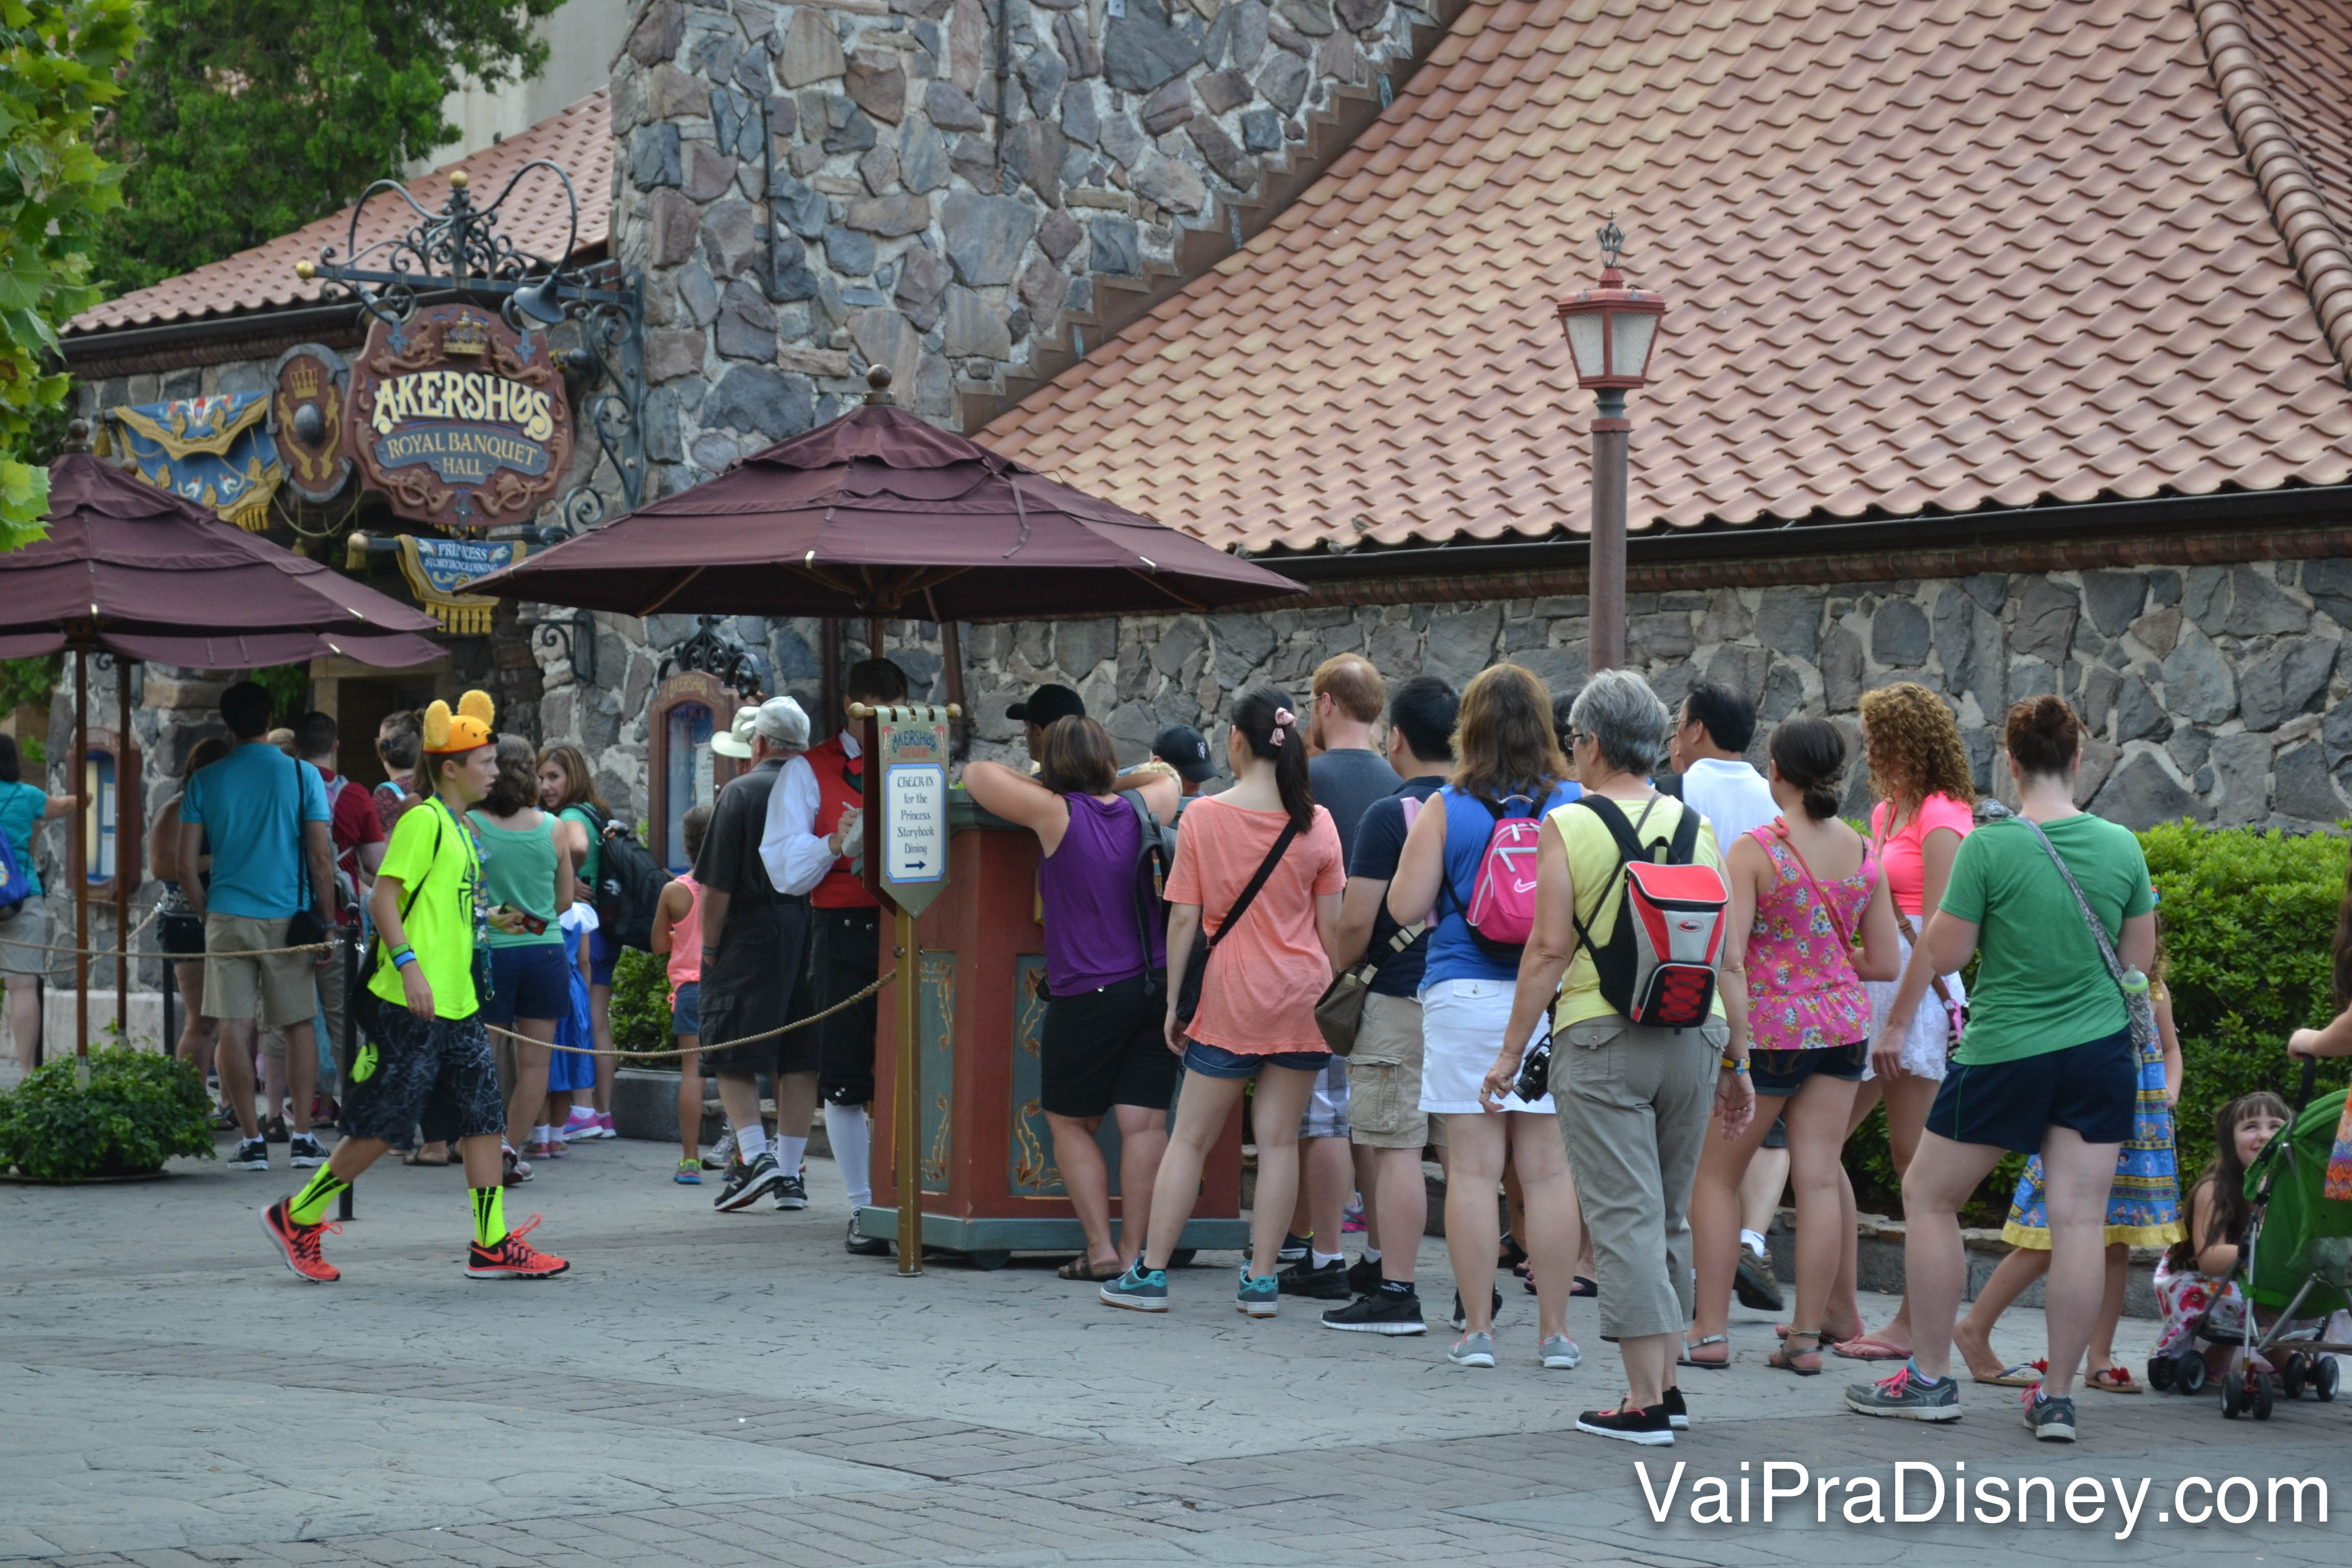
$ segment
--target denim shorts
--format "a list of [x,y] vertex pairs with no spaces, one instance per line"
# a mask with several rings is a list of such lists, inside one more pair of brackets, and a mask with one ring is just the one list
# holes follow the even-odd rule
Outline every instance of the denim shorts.
[[623,950],[622,944],[607,937],[601,928],[590,932],[590,982],[593,986],[612,986],[618,957]]
[[1328,1051],[1293,1051],[1266,1054],[1237,1053],[1187,1038],[1183,1064],[1186,1070],[1205,1077],[1228,1079],[1254,1079],[1267,1066],[1319,1074],[1331,1058]]
[[672,1000],[673,1037],[698,1037],[700,1033],[698,1011],[699,989],[698,982],[689,981],[677,986]]
[[1867,1065],[1868,1041],[1857,1041],[1844,1046],[1782,1050],[1750,1047],[1751,1079],[1756,1095],[1783,1099],[1793,1096],[1809,1079],[1818,1076],[1850,1082],[1859,1082]]
[[565,962],[565,949],[561,943],[536,942],[488,948],[494,993],[480,1009],[485,1024],[511,1028],[517,1019],[562,1020],[570,1010],[570,973]]

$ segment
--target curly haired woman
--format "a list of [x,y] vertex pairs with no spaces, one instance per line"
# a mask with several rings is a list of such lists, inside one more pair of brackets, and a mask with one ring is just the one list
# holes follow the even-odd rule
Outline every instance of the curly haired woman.
[[[1863,695],[1860,705],[1866,757],[1876,802],[1871,816],[1871,841],[1894,897],[1904,963],[1929,913],[1938,907],[1961,842],[1970,830],[1978,791],[1954,716],[1942,699],[1917,683],[1902,682]],[[1890,1079],[1867,1072],[1853,1100],[1849,1135],[1884,1101],[1892,1158],[1899,1179],[1908,1166],[1943,1077],[1966,996],[1958,976],[1940,975],[1903,1036],[1901,1074]],[[1885,1330],[1865,1336],[1854,1291],[1854,1204],[1850,1182],[1844,1182],[1844,1259],[1824,1318],[1824,1332],[1859,1335],[1837,1345],[1838,1353],[1855,1359],[1903,1359],[1913,1348],[1907,1300]],[[1895,983],[1867,983],[1874,1017],[1886,1018],[1895,994]]]

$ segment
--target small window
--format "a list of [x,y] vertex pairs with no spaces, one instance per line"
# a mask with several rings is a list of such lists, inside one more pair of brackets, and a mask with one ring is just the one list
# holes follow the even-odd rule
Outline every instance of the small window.
[[741,770],[734,759],[715,756],[709,744],[723,716],[730,722],[738,704],[736,696],[706,672],[682,672],[659,684],[650,700],[647,716],[649,848],[657,862],[674,875],[691,869],[684,844],[683,820],[694,805],[711,804],[717,793]]
[[82,793],[85,802],[83,816],[86,879],[93,884],[110,882],[115,875],[117,860],[117,765],[112,751],[92,748],[86,753]]
[[709,747],[713,732],[713,715],[709,708],[698,702],[681,702],[670,709],[667,716],[667,743],[665,836],[667,868],[676,876],[692,869],[684,847],[683,820],[693,805],[709,804],[713,795],[713,755]]

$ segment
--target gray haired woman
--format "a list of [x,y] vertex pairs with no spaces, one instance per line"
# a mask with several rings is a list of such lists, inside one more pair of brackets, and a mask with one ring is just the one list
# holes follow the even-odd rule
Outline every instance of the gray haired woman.
[[[1619,669],[1599,673],[1582,689],[1570,712],[1572,755],[1586,794],[1549,815],[1540,842],[1535,927],[1524,952],[1504,1046],[1482,1089],[1488,1101],[1500,1101],[1515,1083],[1528,1038],[1548,1007],[1552,1011],[1554,1047],[1550,1082],[1559,1126],[1595,1247],[1602,1335],[1617,1341],[1630,1389],[1619,1407],[1581,1413],[1579,1430],[1645,1445],[1669,1446],[1688,1415],[1675,1382],[1676,1350],[1695,1306],[1688,1205],[1711,1110],[1721,1111],[1727,1136],[1738,1137],[1755,1109],[1745,1059],[1723,1056],[1729,1035],[1719,995],[1705,1026],[1682,1031],[1634,1025],[1604,998],[1592,952],[1578,941],[1580,921],[1594,943],[1607,945],[1623,910],[1622,859],[1609,816],[1621,816],[1645,847],[1674,838],[1689,807],[1652,789],[1647,778],[1665,751],[1668,710],[1641,678]],[[1711,827],[1699,822],[1692,860],[1721,870],[1721,858]]]

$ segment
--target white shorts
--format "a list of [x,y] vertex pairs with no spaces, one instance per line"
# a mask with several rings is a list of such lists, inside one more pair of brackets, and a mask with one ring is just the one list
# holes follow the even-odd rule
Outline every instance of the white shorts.
[[[1950,1020],[1941,999],[1931,986],[1925,993],[1905,1039],[1902,1059],[1905,1075],[1939,1081],[1945,1077],[1951,1037]],[[1893,1005],[1900,982],[1865,982],[1874,1019],[1883,1016]],[[1966,994],[1959,976],[1956,973],[1942,977],[1955,1003],[1965,1005]],[[1912,948],[1897,928],[1902,963],[1906,966]],[[1866,1065],[1863,1081],[1870,1081],[1875,1075]],[[1878,1032],[1874,1021],[1870,1039],[1874,1047]]]
[[1350,1134],[1349,1059],[1334,1053],[1317,1078],[1302,1118],[1298,1135],[1301,1140],[1318,1138],[1348,1138]]
[[[1420,993],[1423,1010],[1423,1069],[1419,1110],[1436,1114],[1480,1114],[1480,1088],[1501,1048],[1517,986],[1512,980],[1457,979],[1428,984]],[[1512,1094],[1501,1103],[1505,1110],[1553,1114],[1556,1109],[1549,1093],[1531,1104]]]

